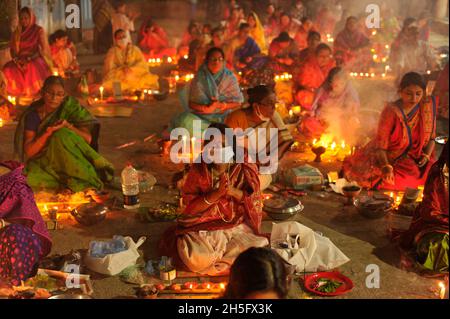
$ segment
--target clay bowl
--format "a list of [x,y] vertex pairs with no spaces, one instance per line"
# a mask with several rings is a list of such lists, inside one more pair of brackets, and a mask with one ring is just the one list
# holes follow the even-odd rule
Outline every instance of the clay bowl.
[[342,188],[344,196],[348,198],[348,203],[349,205],[353,205],[354,204],[353,202],[354,198],[358,196],[359,195],[361,191],[361,187],[353,185],[349,186],[345,186]]

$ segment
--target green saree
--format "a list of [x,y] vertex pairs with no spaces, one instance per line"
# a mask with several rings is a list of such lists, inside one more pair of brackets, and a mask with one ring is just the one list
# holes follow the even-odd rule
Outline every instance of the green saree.
[[[25,160],[24,147],[25,121],[28,114],[36,110],[42,102],[38,101],[29,106],[20,118],[15,135],[15,152],[17,159],[26,163],[24,173],[27,177],[27,181],[34,191],[45,190],[69,189],[74,192],[82,191],[92,188],[100,190],[104,187],[104,183],[112,180],[114,172],[113,165],[100,155],[81,137],[67,128],[63,128],[53,133],[43,150],[37,155],[29,159]],[[61,120],[65,120],[79,128],[86,127],[91,130],[97,124],[97,120],[73,97],[67,97],[59,108],[42,120],[37,131],[37,136],[42,135],[46,129]]]

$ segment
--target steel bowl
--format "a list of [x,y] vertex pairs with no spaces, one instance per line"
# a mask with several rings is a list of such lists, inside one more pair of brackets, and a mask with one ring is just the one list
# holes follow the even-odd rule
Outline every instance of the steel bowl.
[[60,294],[49,297],[48,299],[95,299],[89,295],[85,294]]
[[393,210],[393,200],[389,196],[377,198],[373,198],[366,196],[355,200],[355,205],[359,213],[365,217],[371,219],[377,219],[383,217]]
[[80,205],[71,211],[72,216],[81,224],[88,226],[96,224],[104,220],[109,210],[106,206],[100,204],[94,203],[88,203]]
[[[277,220],[285,220],[291,218],[304,209],[304,207],[299,200],[291,197],[285,198],[275,197],[264,201],[263,205],[263,209],[272,219]],[[275,205],[276,201],[283,201],[282,205]]]

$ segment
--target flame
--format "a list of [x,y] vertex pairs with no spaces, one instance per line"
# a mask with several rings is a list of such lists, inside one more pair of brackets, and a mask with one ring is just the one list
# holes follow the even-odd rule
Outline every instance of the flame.
[[220,283],[219,285],[220,289],[224,290],[225,288],[225,284],[224,283]]

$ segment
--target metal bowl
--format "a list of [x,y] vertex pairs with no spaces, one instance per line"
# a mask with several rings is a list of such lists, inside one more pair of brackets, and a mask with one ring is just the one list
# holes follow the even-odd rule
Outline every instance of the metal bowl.
[[60,294],[49,297],[48,299],[95,299],[89,295],[85,294]]
[[269,199],[265,200],[263,204],[264,204],[263,209],[272,219],[277,220],[285,220],[291,218],[304,209],[304,207],[299,200],[289,197],[287,198],[276,197]]
[[355,200],[355,205],[359,213],[367,218],[372,219],[377,219],[383,217],[387,214],[393,210],[393,200],[388,196],[381,198],[371,198],[367,196],[363,197]]
[[88,226],[96,224],[104,220],[109,210],[106,206],[100,204],[94,203],[86,203],[88,204],[83,204],[72,210],[71,213],[77,221],[81,224]]

